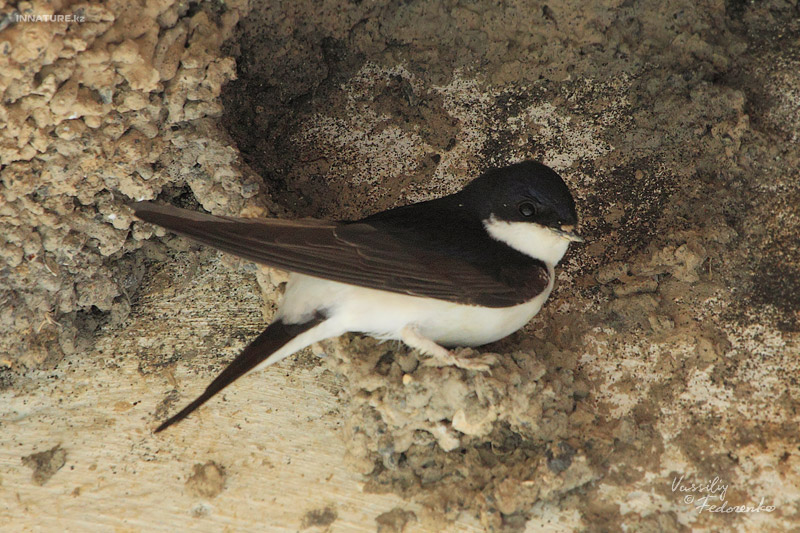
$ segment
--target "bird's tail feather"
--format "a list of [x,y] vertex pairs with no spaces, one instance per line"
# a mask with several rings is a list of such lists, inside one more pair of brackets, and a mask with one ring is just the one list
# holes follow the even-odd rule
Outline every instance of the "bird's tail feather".
[[[182,420],[223,389],[240,377],[244,375],[269,358],[295,338],[321,323],[324,319],[320,316],[316,316],[309,321],[298,324],[286,324],[281,319],[277,319],[271,324],[242,351],[211,383],[202,394],[179,412],[161,424],[154,432],[157,433]],[[270,362],[276,362],[286,356],[290,352]],[[301,348],[297,347],[291,352]]]

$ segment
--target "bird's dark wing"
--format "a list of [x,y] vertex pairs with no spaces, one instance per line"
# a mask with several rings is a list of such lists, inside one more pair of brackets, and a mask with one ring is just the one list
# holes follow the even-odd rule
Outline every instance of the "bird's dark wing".
[[[479,262],[440,251],[436,242],[427,243],[418,238],[408,239],[402,232],[395,234],[379,223],[372,224],[366,221],[352,223],[311,220],[254,219],[215,216],[148,202],[131,204],[138,218],[166,228],[218,249],[255,262],[298,273],[364,287],[467,304],[491,307],[507,307],[525,302],[543,291],[548,283],[548,272],[542,263],[528,258],[522,259],[514,251],[506,262],[524,261],[522,272],[511,264],[489,268]],[[492,254],[492,249],[483,249],[481,254]]]

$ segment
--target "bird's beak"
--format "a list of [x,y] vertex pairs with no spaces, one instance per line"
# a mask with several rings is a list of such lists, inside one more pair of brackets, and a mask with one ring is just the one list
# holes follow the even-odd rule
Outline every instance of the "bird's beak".
[[574,226],[562,226],[560,229],[552,228],[553,231],[561,237],[566,239],[572,242],[584,242],[584,238],[579,235],[573,231]]

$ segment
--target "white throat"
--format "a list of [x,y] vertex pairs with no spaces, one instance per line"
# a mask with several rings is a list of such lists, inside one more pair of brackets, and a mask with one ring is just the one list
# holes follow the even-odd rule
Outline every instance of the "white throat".
[[546,227],[539,224],[526,222],[512,222],[498,221],[493,215],[488,219],[483,221],[484,227],[491,237],[508,245],[520,252],[542,261],[549,267],[554,267],[562,258],[566,252],[570,241]]

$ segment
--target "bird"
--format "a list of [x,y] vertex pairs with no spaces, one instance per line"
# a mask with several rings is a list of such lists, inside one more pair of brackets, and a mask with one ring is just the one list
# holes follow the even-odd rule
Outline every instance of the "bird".
[[468,358],[469,347],[484,345],[503,338],[523,327],[540,309],[552,291],[556,267],[571,243],[584,241],[575,231],[578,221],[574,198],[560,174],[540,162],[528,160],[487,170],[457,192],[440,198],[388,209],[358,220],[268,219],[216,216],[147,201],[131,203],[135,217],[235,256],[290,272],[283,296],[274,320],[212,381],[201,395],[155,429],[156,434],[179,422],[241,376],[269,366],[314,343],[350,332],[365,334],[380,340],[399,340],[440,366],[448,365],[485,372],[493,361],[490,356]]

